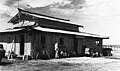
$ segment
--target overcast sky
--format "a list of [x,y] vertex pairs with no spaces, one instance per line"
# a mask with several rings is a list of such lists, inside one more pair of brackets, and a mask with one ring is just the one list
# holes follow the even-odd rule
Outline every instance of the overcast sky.
[[110,36],[110,39],[105,39],[104,44],[116,44],[120,45],[120,34],[119,32],[120,28],[119,23],[120,25],[120,1],[118,0],[0,0],[0,30],[7,28],[12,26],[12,24],[8,24],[7,21],[17,13],[17,10],[18,6],[21,8],[29,10],[38,12],[49,15],[62,18],[69,19],[73,22],[75,22],[84,26],[84,30],[87,31],[94,33],[103,35]]

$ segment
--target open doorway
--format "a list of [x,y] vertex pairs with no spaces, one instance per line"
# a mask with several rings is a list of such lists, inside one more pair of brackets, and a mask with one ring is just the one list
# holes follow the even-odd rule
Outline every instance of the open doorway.
[[20,35],[20,55],[24,55],[24,35]]

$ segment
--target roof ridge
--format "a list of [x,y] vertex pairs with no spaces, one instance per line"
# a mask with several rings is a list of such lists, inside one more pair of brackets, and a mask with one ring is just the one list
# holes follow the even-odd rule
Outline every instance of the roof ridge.
[[43,16],[44,18],[51,19],[55,21],[66,23],[67,23],[81,27],[85,27],[81,25],[78,25],[78,24],[68,21],[67,21],[64,19],[62,19],[58,18],[45,15],[32,12],[28,11],[18,8],[19,12],[23,11],[24,12],[28,13],[39,16]]
[[40,14],[38,13],[32,12],[25,10],[18,8],[19,12],[22,11],[34,14],[43,16],[53,18],[66,21],[70,21],[70,19],[64,19],[56,17],[50,16],[44,14]]

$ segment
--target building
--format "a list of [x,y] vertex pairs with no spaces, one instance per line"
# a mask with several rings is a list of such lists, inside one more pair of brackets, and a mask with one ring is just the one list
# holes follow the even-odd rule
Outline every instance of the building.
[[54,46],[56,42],[59,42],[59,45],[61,49],[66,50],[66,52],[75,52],[76,54],[76,56],[83,56],[85,53],[85,48],[95,49],[97,52],[102,53],[102,40],[105,39],[109,38],[110,37],[106,37],[98,35],[85,32],[81,32],[79,31],[79,27],[83,27],[82,25],[78,25],[67,20],[53,17],[40,14],[20,9],[17,9],[20,11],[7,23],[13,23],[14,25],[14,27],[0,32],[0,43],[2,43],[3,44],[5,49],[14,51],[17,55],[29,55],[33,57],[34,58],[41,58],[44,56],[46,56],[50,58],[54,58],[55,54]]

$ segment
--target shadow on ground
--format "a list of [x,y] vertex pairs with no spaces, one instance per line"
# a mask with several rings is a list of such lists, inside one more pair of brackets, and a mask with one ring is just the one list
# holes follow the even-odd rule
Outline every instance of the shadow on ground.
[[4,66],[9,65],[14,63],[11,62],[2,62],[1,61],[0,66]]
[[4,66],[8,65],[13,64],[13,62],[9,60],[8,60],[5,58],[3,58],[0,63],[0,66]]

